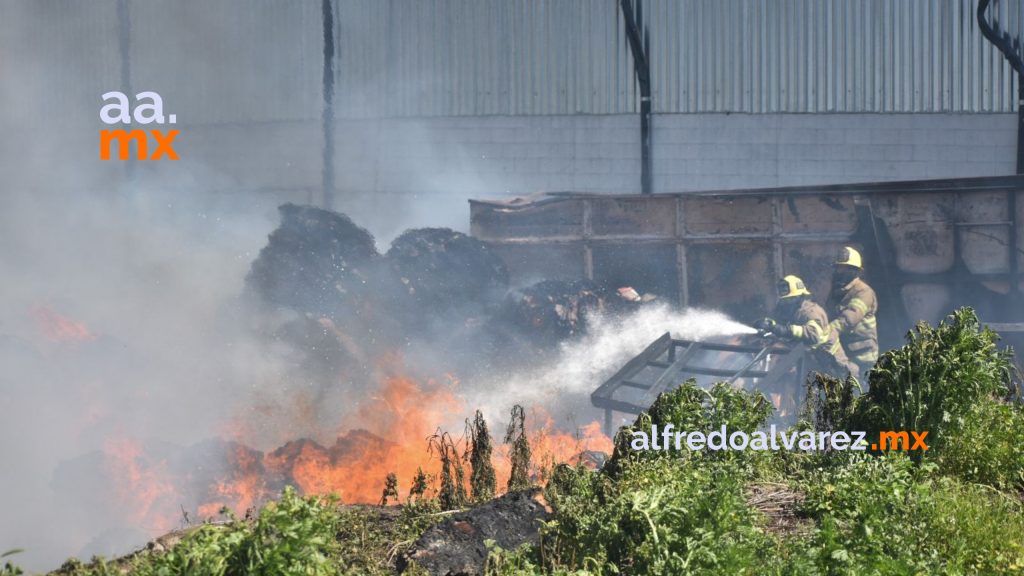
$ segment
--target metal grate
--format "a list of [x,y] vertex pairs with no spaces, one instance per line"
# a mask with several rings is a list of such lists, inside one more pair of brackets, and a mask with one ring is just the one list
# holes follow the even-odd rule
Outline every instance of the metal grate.
[[674,388],[687,379],[694,378],[701,385],[724,381],[734,384],[739,383],[765,391],[775,390],[786,380],[795,368],[798,375],[805,374],[807,350],[803,343],[792,347],[784,347],[776,343],[768,343],[760,346],[675,339],[667,332],[625,365],[591,394],[592,405],[605,410],[604,429],[609,436],[613,434],[613,411],[637,414],[647,409],[658,395]]

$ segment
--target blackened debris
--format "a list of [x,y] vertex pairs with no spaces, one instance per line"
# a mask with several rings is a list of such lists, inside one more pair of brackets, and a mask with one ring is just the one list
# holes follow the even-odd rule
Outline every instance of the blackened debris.
[[589,315],[603,311],[605,307],[605,300],[598,285],[590,280],[581,279],[577,280],[545,280],[509,294],[503,306],[503,317],[524,332],[538,336],[553,342],[562,340],[585,332]]
[[538,542],[540,524],[550,519],[552,512],[543,497],[541,489],[536,488],[525,491],[510,493],[467,511],[454,514],[442,522],[428,529],[398,561],[398,570],[401,574],[414,563],[434,576],[463,576],[483,574],[488,551],[485,540],[492,540],[501,548],[509,550],[517,548],[523,544]]

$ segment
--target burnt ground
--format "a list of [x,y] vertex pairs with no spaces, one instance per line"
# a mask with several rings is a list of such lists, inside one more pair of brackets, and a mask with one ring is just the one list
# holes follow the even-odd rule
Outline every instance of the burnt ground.
[[420,569],[424,569],[433,576],[466,576],[482,574],[489,551],[485,541],[492,540],[503,549],[513,550],[525,543],[533,543],[538,540],[541,523],[551,518],[551,509],[545,500],[541,488],[534,488],[526,491],[507,494],[469,510],[456,513],[427,530],[398,560],[397,567],[400,573],[407,571],[413,564]]

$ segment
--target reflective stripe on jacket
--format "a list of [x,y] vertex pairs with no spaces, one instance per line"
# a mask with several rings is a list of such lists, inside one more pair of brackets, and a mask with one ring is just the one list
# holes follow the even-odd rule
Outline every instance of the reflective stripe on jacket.
[[839,294],[833,293],[832,301],[839,301],[835,306],[835,316],[831,323],[832,330],[838,333],[843,346],[862,370],[866,370],[877,361],[879,352],[877,332],[877,298],[874,290],[858,277],[841,289]]
[[806,343],[811,348],[822,348],[834,356],[839,364],[844,366],[848,364],[848,358],[841,344],[838,332],[831,327],[825,310],[819,305],[808,299],[803,302],[790,321],[790,330],[793,337]]

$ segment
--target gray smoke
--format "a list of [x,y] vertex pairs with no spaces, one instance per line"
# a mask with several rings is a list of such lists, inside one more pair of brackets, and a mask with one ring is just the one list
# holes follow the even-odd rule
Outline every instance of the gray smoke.
[[[153,11],[167,13],[156,30],[135,17],[132,88],[161,92],[169,112],[179,112],[178,162],[101,162],[98,156],[100,94],[120,88],[115,1],[83,4],[67,2],[6,2],[0,5],[0,52],[5,55],[0,86],[0,347],[0,511],[0,550],[26,548],[14,561],[32,570],[52,569],[67,556],[125,552],[153,534],[153,526],[133,526],[119,509],[100,511],[83,503],[107,487],[90,485],[90,479],[54,479],[60,463],[102,450],[121,439],[186,446],[211,437],[232,436],[231,423],[245,422],[246,442],[265,450],[293,437],[323,437],[342,417],[351,400],[324,394],[317,384],[296,377],[293,367],[302,354],[287,345],[254,336],[283,320],[255,312],[239,299],[247,270],[278,221],[278,203],[317,201],[319,180],[318,110],[299,111],[313,121],[205,124],[179,109],[186,100],[202,111],[212,85],[221,110],[275,96],[280,102],[306,102],[292,76],[294,66],[246,66],[246,33],[234,21],[250,7],[208,12],[205,5],[153,4]],[[468,228],[467,196],[502,189],[500,183],[475,176],[474,153],[448,145],[442,156],[429,123],[408,122],[391,130],[377,123],[339,121],[339,210],[346,210],[375,233],[383,248],[404,229],[417,224]],[[394,182],[380,194],[358,194],[347,170],[355,164],[366,168],[364,183],[399,174],[423,193],[410,196]],[[381,162],[378,157],[400,140],[409,152],[399,164]],[[310,422],[298,417],[314,397],[328,406]],[[203,59],[225,46],[240,48],[223,56],[232,66],[213,65]],[[453,157],[461,176],[450,175]]]
[[[146,3],[151,15],[140,19],[143,4],[131,2],[133,49],[129,64],[133,91],[155,90],[164,96],[167,112],[178,112],[178,162],[127,162],[98,160],[100,94],[122,88],[115,2],[0,2],[0,53],[4,54],[0,89],[0,399],[0,550],[27,548],[15,561],[32,570],[52,569],[66,556],[124,552],[153,535],[153,526],[134,526],[121,510],[84,505],[106,488],[86,478],[54,478],[60,464],[106,448],[125,439],[182,446],[239,433],[232,425],[243,422],[246,443],[263,450],[302,436],[324,439],[354,402],[296,375],[303,351],[260,335],[289,318],[256,310],[239,298],[249,266],[278,222],[276,206],[287,201],[310,203],[319,200],[320,147],[318,87],[304,82],[300,67],[319,67],[317,27],[300,43],[275,35],[286,28],[275,21],[260,29],[238,15],[251,13],[249,3]],[[343,119],[338,122],[337,208],[374,233],[381,249],[406,228],[426,225],[468,229],[468,197],[501,195],[511,188],[484,151],[451,142],[452,121]],[[667,314],[633,335],[612,327],[563,351],[562,368],[491,378],[475,401],[500,417],[514,399],[492,394],[494,390],[526,391],[534,381],[549,393],[563,384],[574,395],[673,321]],[[262,60],[248,50],[253,38],[263,38],[273,47]],[[408,355],[436,369],[445,363],[422,349]],[[345,20],[339,33],[359,35],[360,23]],[[337,86],[359,101],[359,86]],[[208,109],[219,111],[230,118],[199,117]],[[299,418],[316,398],[312,419]],[[586,357],[589,345],[603,350],[595,357]]]

